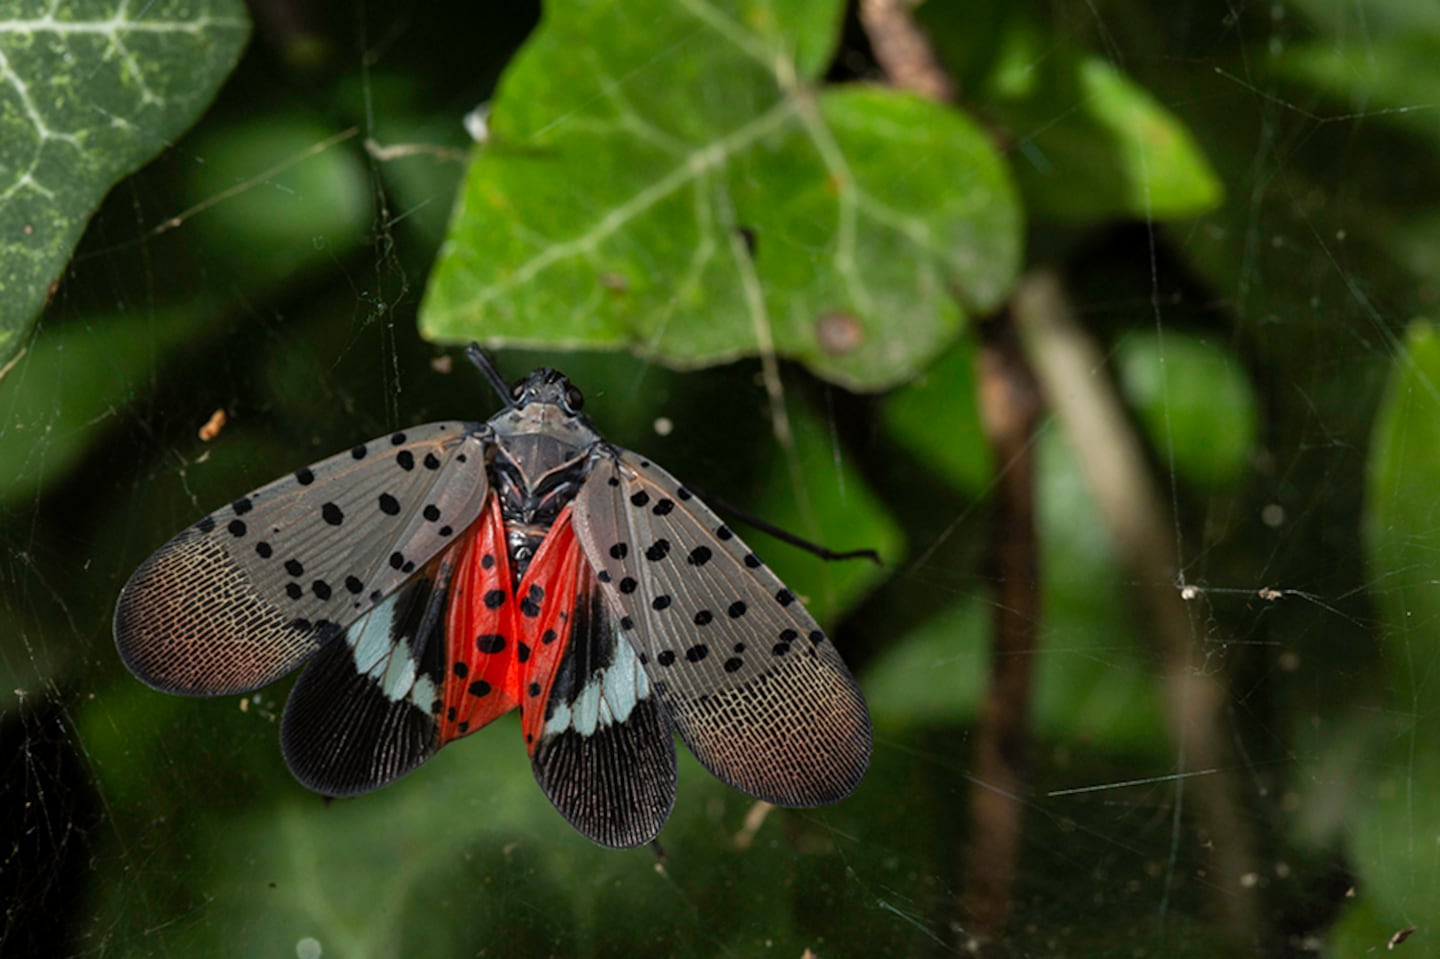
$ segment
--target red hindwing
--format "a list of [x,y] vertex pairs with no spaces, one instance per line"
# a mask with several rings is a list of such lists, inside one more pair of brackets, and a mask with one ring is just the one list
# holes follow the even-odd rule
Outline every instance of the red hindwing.
[[520,705],[527,748],[533,753],[544,723],[544,708],[568,639],[581,562],[568,508],[558,517],[515,588],[498,500],[493,496],[461,550],[453,577],[446,623],[447,667],[438,718],[440,745],[472,732]]

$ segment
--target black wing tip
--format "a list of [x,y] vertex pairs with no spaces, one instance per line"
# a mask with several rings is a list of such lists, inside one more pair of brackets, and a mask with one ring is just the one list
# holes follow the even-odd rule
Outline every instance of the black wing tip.
[[313,792],[338,798],[360,795],[389,784],[418,768],[438,750],[438,727],[433,717],[408,699],[389,700],[371,680],[355,672],[346,643],[330,643],[311,661],[292,689],[281,720],[280,737],[282,756],[294,779]]
[[569,813],[551,800],[552,804],[569,825],[591,842],[607,848],[620,850],[642,847],[656,840],[666,823],[673,809],[673,799],[668,805],[654,811],[653,817],[642,822],[616,822],[599,820]]
[[675,803],[678,775],[673,735],[659,710],[643,701],[637,708],[650,714],[633,714],[628,723],[600,728],[586,736],[570,730],[542,738],[531,766],[538,784],[557,811],[572,827],[596,844],[615,849],[636,848],[654,841],[668,820]]
[[[415,770],[433,755],[434,749],[417,749],[390,757],[346,751],[343,741],[336,738],[331,730],[298,732],[290,721],[288,706],[281,724],[280,740],[282,756],[293,778],[308,790],[329,798],[350,798],[368,793],[390,784]],[[421,722],[406,723],[414,733]],[[433,727],[433,721],[426,715],[423,721]]]

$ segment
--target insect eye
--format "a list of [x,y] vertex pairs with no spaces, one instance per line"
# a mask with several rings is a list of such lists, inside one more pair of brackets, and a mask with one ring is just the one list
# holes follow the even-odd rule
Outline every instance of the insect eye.
[[584,397],[581,391],[573,386],[568,386],[566,392],[566,399],[567,403],[571,409],[577,412],[583,408],[584,402]]
[[513,399],[520,399],[524,391],[525,384],[522,382],[518,382],[510,388],[510,392]]

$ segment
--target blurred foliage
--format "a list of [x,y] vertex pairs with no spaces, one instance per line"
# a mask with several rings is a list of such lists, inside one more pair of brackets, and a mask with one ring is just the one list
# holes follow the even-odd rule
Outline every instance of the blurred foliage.
[[1228,351],[1190,333],[1135,331],[1122,336],[1116,344],[1114,358],[1119,385],[1136,413],[1156,456],[1174,470],[1176,477],[1199,487],[1222,491],[1243,477],[1250,465],[1257,433],[1258,404],[1251,385]]
[[1340,741],[1327,749],[1355,766],[1372,770],[1355,798],[1357,813],[1350,827],[1352,852],[1369,891],[1362,908],[1341,921],[1337,947],[1355,952],[1382,930],[1402,928],[1425,910],[1436,887],[1433,850],[1415,841],[1418,836],[1440,836],[1440,815],[1431,803],[1413,801],[1440,787],[1440,757],[1431,746],[1440,732],[1428,705],[1429,684],[1440,662],[1440,592],[1440,567],[1433,546],[1440,522],[1434,479],[1440,471],[1440,336],[1429,322],[1416,322],[1409,328],[1378,411],[1368,460],[1366,498],[1366,552],[1381,618],[1379,639],[1386,656],[1389,687],[1383,717],[1355,716],[1356,735],[1364,736],[1365,753],[1352,756],[1349,742]]
[[[1440,144],[1435,134],[1437,13],[1427,3],[1303,0],[1212,9],[1147,1],[926,3],[918,13],[959,93],[948,106],[887,89],[855,13],[840,4],[558,2],[535,6],[254,4],[252,29],[235,5],[163,2],[114,22],[119,6],[23,5],[0,32],[0,222],[8,227],[0,327],[0,950],[4,955],[928,955],[963,946],[974,918],[958,903],[967,875],[972,743],[991,665],[991,496],[1003,471],[979,430],[976,346],[1029,265],[1057,267],[1144,444],[1182,565],[1140,582],[1119,563],[1066,435],[1047,419],[1034,440],[1041,600],[1025,815],[1007,945],[1013,955],[1215,956],[1235,951],[1217,932],[1217,898],[1259,902],[1252,954],[1371,954],[1412,924],[1407,954],[1436,956],[1432,721],[1440,339],[1427,321],[1440,297]],[[857,793],[831,808],[764,812],[686,759],[664,852],[599,850],[562,825],[531,780],[514,722],[501,721],[378,794],[327,803],[290,780],[275,741],[285,684],[237,700],[191,701],[155,694],[123,671],[109,632],[115,593],[143,556],[195,517],[276,475],[407,423],[488,416],[495,402],[478,376],[416,331],[443,341],[486,340],[509,375],[555,364],[584,389],[596,425],[707,493],[833,549],[878,548],[885,563],[826,563],[748,529],[745,536],[813,606],[862,680],[878,723],[875,766]],[[1153,583],[1187,587],[1195,667],[1219,680],[1260,860],[1242,888],[1218,888],[1187,765],[1169,733],[1164,667],[1138,600]],[[489,116],[485,143],[466,136],[465,116]],[[212,440],[196,432],[219,409],[227,422]]]
[[932,33],[944,61],[970,100],[994,125],[994,133],[1008,143],[1028,214],[1035,217],[1089,222],[1120,216],[1163,219],[1188,217],[1211,211],[1221,199],[1222,187],[1184,123],[1102,54],[1078,46],[1065,31],[1045,22],[1039,9],[1028,4],[983,4],[978,11],[972,5],[934,2],[923,5],[919,14]]

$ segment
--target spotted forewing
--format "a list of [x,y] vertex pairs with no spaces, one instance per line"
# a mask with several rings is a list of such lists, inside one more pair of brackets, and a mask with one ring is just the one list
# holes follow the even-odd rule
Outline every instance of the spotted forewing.
[[662,469],[627,450],[600,457],[575,502],[576,528],[584,554],[595,569],[607,602],[617,612],[623,637],[632,645],[686,745],[715,776],[758,798],[786,806],[811,806],[835,801],[852,791],[868,765],[870,736],[868,712],[857,686],[834,648],[797,598],[710,509]]
[[409,580],[430,558],[469,529],[480,512],[488,489],[482,428],[470,423],[434,423],[365,443],[268,484],[214,512],[173,538],[142,564],[122,590],[113,623],[119,651],[133,673],[159,690],[192,695],[221,695],[255,690],[289,673],[332,638]]
[[486,423],[433,423],[362,444],[243,496],[180,533],[143,563],[121,592],[114,621],[121,658],[142,680],[166,692],[216,696],[256,689],[306,664],[281,719],[281,743],[287,763],[302,784],[327,795],[352,795],[379,787],[416,768],[443,746],[517,707],[536,779],[562,816],[595,842],[620,847],[649,842],[663,826],[675,797],[674,731],[716,777],[758,798],[793,807],[833,802],[853,790],[868,764],[871,736],[866,704],[833,645],[799,601],[720,519],[674,478],[638,455],[605,443],[579,412],[580,394],[555,371],[539,370],[516,386],[505,410]]

